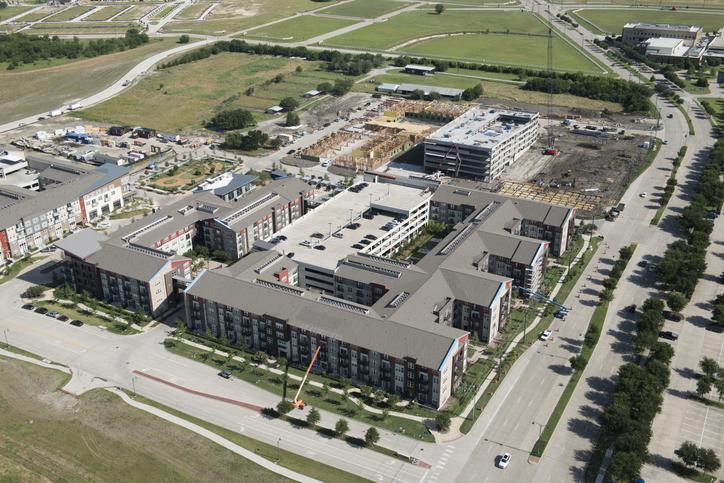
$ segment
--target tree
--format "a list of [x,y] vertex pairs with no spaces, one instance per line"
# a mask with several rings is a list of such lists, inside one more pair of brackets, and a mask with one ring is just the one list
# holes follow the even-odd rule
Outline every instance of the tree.
[[448,412],[441,412],[436,415],[435,420],[439,430],[443,432],[449,430],[451,423],[451,418]]
[[345,377],[341,377],[338,381],[341,389],[344,389],[348,387],[350,383],[350,379]]
[[618,281],[617,279],[610,277],[608,277],[604,279],[602,283],[605,289],[609,290],[613,290],[616,288]]
[[600,418],[601,426],[604,431],[612,435],[617,436],[627,431],[630,425],[630,417],[631,409],[630,398],[626,393],[615,393],[613,402],[607,406]]
[[328,94],[332,92],[334,88],[332,84],[328,82],[323,82],[325,83],[321,83],[317,86],[317,90],[324,94]]
[[425,95],[424,91],[420,89],[416,89],[412,91],[410,95],[410,99],[417,100],[423,100]]
[[572,369],[577,372],[582,372],[585,368],[588,362],[582,354],[580,355],[573,356],[569,359]]
[[713,473],[717,471],[722,467],[721,462],[719,458],[716,454],[713,449],[705,449],[703,448],[699,450],[697,465],[704,473]]
[[299,73],[303,72],[303,69],[301,65],[296,67],[296,72]]
[[286,399],[282,399],[277,405],[276,408],[279,413],[283,415],[284,415],[290,412],[293,408],[292,403]]
[[143,307],[144,306],[139,305],[136,309],[136,310],[131,316],[131,318],[136,325],[140,325],[145,319],[145,311]]
[[376,391],[375,391],[373,395],[373,399],[374,405],[379,405],[379,404],[384,398],[384,393],[380,390]]
[[673,291],[668,294],[667,305],[673,312],[678,313],[686,307],[687,303],[686,297],[682,294],[678,292]]
[[25,292],[27,298],[33,298],[41,296],[44,292],[46,288],[40,285],[36,285],[34,286],[28,287]]
[[435,9],[435,10],[438,15],[442,14],[445,9],[445,6],[441,4],[436,4]]
[[256,123],[251,112],[244,109],[235,109],[223,111],[212,117],[209,122],[213,125],[217,126],[224,130],[244,129],[245,128],[256,125]]
[[86,303],[86,304],[90,310],[91,308],[92,313],[94,313],[97,311],[99,304],[98,300],[94,298],[90,298]]
[[444,98],[442,96],[439,92],[433,91],[431,92],[430,92],[428,96],[429,100],[434,101],[440,101]]
[[713,377],[713,375],[717,373],[720,369],[719,365],[715,359],[711,358],[705,357],[700,361],[699,366],[706,376]]
[[368,446],[373,446],[379,441],[380,437],[380,435],[378,431],[375,427],[370,427],[367,431],[365,435],[365,441]]
[[323,384],[322,389],[324,395],[328,394],[330,389],[329,384],[325,381]]
[[307,423],[312,427],[313,427],[314,429],[321,419],[321,415],[319,411],[316,408],[312,407],[306,418]]
[[278,138],[274,138],[269,141],[269,145],[273,148],[275,149],[279,149],[283,144],[284,143],[282,139]]
[[397,405],[400,401],[400,397],[395,394],[391,394],[387,396],[387,402],[389,406],[391,409],[395,409]]
[[461,98],[465,101],[471,101],[475,100],[475,96],[474,91],[472,88],[466,88],[463,92]]
[[280,101],[279,106],[283,108],[283,110],[289,112],[295,110],[299,106],[299,102],[296,98],[292,97],[286,97]]
[[699,396],[703,397],[707,394],[711,392],[712,388],[713,379],[708,376],[701,376],[698,381],[696,391]]
[[680,448],[674,451],[674,454],[680,458],[686,467],[692,466],[696,465],[699,455],[699,449],[695,443],[691,441],[685,441],[681,444]]
[[277,368],[282,369],[286,368],[287,364],[288,366],[288,361],[286,358],[282,357],[278,357],[276,360],[276,362]]
[[652,352],[651,357],[653,360],[657,360],[667,365],[669,365],[675,353],[673,347],[665,342],[660,342],[658,341],[652,345],[651,350]]
[[301,124],[299,116],[295,113],[293,112],[289,112],[286,117],[285,125],[288,127],[297,126]]
[[361,394],[365,397],[369,398],[373,391],[373,389],[368,385],[363,385],[365,386],[361,386],[360,391]]
[[382,410],[382,420],[385,421],[386,421],[388,417],[390,412],[388,408],[387,410],[386,408]]
[[637,480],[644,462],[635,454],[636,453],[616,451],[611,459],[607,470],[607,474],[610,474],[620,480],[625,481]]
[[599,298],[602,304],[604,304],[609,302],[613,300],[613,291],[609,289],[603,289],[599,294]]
[[335,434],[340,437],[344,436],[349,430],[349,425],[347,420],[343,418],[340,418],[335,425]]
[[185,35],[181,35],[179,39],[179,43],[184,44],[186,44],[190,42],[190,38],[188,35],[184,34]]
[[268,356],[265,352],[261,351],[259,351],[255,353],[254,357],[258,364],[262,366],[263,366],[267,365],[268,361]]
[[278,75],[274,77],[273,82],[278,84],[282,82],[284,78],[284,75],[282,74],[278,74]]

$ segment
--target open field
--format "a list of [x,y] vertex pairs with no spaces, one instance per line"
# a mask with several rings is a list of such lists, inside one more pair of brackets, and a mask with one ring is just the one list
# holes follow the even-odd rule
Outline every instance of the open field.
[[18,21],[32,22],[37,21],[52,14],[52,13],[61,10],[58,8],[41,8],[41,9],[23,16]]
[[703,100],[707,100],[712,107],[717,111],[712,117],[720,127],[724,126],[724,99],[714,98],[699,98],[700,103]]
[[[455,76],[437,75],[433,77],[423,77],[415,75],[397,74],[376,75],[375,79],[377,83],[391,83],[398,84],[407,83],[464,89],[474,86],[479,83],[483,85],[485,98],[492,98],[496,100],[507,100],[534,104],[545,105],[547,93],[524,90],[515,85],[511,84]],[[597,110],[608,109],[613,112],[621,112],[621,105],[614,103],[589,99],[568,94],[554,94],[553,99],[553,104],[559,106]],[[355,84],[353,90],[363,92],[372,93],[378,84]]]
[[[177,132],[211,118],[214,114],[214,109],[233,95],[239,95],[238,99],[226,103],[226,108],[241,108],[265,110],[290,95],[301,99],[301,95],[321,83],[342,76],[316,68],[323,64],[295,59],[256,56],[234,53],[222,53],[210,58],[164,70],[161,75],[146,79],[112,99],[83,111],[79,115],[89,120],[125,123],[131,125],[143,125],[170,132]],[[282,83],[262,86],[263,82],[272,78],[281,73],[286,77]],[[254,96],[246,96],[242,93],[250,86],[255,86]],[[270,118],[266,113],[258,112],[254,116],[261,120]],[[300,65],[304,70],[300,75],[294,71]],[[165,84],[160,90],[159,84]]]
[[30,35],[91,35],[95,34],[116,35],[123,35],[127,29],[135,27],[132,23],[100,22],[72,22],[58,23],[52,22],[48,23],[44,22],[37,23],[29,28],[22,31],[22,33]]
[[[334,44],[369,48],[386,49],[426,35],[460,32],[484,32],[488,29],[492,32],[504,32],[508,31],[536,35],[547,35],[547,28],[531,14],[516,12],[464,10],[450,10],[439,16],[433,13],[422,11],[405,12],[391,18],[387,21],[373,24],[332,38],[326,41],[330,44]],[[535,38],[527,38],[533,43]]]
[[72,7],[59,12],[51,17],[46,21],[59,21],[59,22],[71,20],[77,17],[94,9],[96,7]]
[[155,14],[153,18],[156,19],[161,19],[164,17],[176,8],[179,6],[177,5],[172,5],[160,10],[159,12]]
[[60,372],[9,359],[1,358],[0,363],[0,385],[3,389],[0,399],[0,423],[4,429],[0,438],[0,445],[3,449],[0,466],[3,470],[3,481],[101,481],[108,482],[153,481],[195,482],[200,481],[230,481],[229,475],[234,475],[232,480],[247,483],[288,481],[186,429],[129,406],[113,394],[99,388],[76,399],[55,389],[67,383],[69,376]]
[[575,17],[592,23],[604,31],[611,32],[617,36],[621,35],[623,26],[627,23],[637,21],[643,21],[655,23],[665,23],[702,26],[705,32],[716,32],[724,22],[724,13],[700,13],[677,11],[665,11],[645,9],[628,9],[624,10],[610,9],[584,9],[568,12]]
[[352,17],[369,18],[376,18],[380,16],[411,5],[411,3],[407,3],[388,0],[355,0],[351,2],[325,9],[321,13],[326,14]]
[[11,6],[13,7],[8,7],[4,9],[0,10],[0,20],[6,20],[13,17],[21,14],[29,10],[34,7],[24,6]]
[[91,59],[80,60],[49,68],[26,71],[6,71],[0,63],[0,83],[3,87],[0,91],[0,109],[4,114],[6,121],[20,119],[37,113],[51,110],[73,101],[84,98],[100,91],[115,82],[140,60],[175,46],[174,39],[157,40],[136,49]]
[[127,6],[105,6],[105,7],[84,18],[82,21],[103,21],[108,19],[119,13],[127,8]]
[[151,5],[137,6],[129,10],[115,19],[114,20],[122,21],[127,20],[137,20],[146,15],[157,7],[156,3]]
[[186,8],[180,12],[181,13],[174,18],[181,19],[195,19],[201,16],[206,9],[207,9],[212,5],[209,3],[202,3],[200,4],[194,4]]
[[[305,15],[294,17],[288,20],[248,31],[250,35],[274,37],[279,39],[293,37],[289,40],[278,40],[284,42],[298,42],[308,39],[358,23],[356,20],[328,18]],[[237,35],[238,38],[244,38],[244,35]]]
[[[520,64],[536,66],[542,69],[546,69],[547,40],[520,35],[490,34],[473,34],[471,35],[460,35],[424,40],[418,43],[405,46],[401,50],[425,55],[446,56],[453,54],[458,57],[477,59],[483,62],[490,62],[513,65]],[[554,67],[571,71],[600,71],[597,66],[556,35],[553,40],[554,55],[553,60]]]
[[223,35],[215,32],[225,31],[225,34],[243,31],[252,27],[265,24],[271,21],[293,16],[297,12],[314,10],[329,4],[316,2],[312,0],[228,0],[214,8],[205,21],[171,22],[164,27],[164,32],[181,32],[185,31],[208,32],[215,35]]

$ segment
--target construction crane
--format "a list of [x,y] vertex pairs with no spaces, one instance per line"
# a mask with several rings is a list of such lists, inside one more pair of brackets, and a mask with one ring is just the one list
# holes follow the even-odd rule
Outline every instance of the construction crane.
[[300,399],[298,399],[300,393],[305,383],[309,373],[319,352],[321,348],[321,344],[317,349],[313,358],[312,359],[306,372],[303,380],[293,400],[292,407],[302,409],[307,405]]
[[553,27],[549,10],[549,26],[547,52],[547,71],[548,79],[547,106],[548,128],[548,145],[545,154],[550,155],[555,155],[557,151],[554,146],[555,139],[555,135],[553,131],[552,109],[553,103],[553,38],[552,29]]
[[456,166],[455,175],[457,178],[462,161],[457,145],[453,143],[447,151],[436,169],[436,173],[439,177],[439,170],[442,165],[447,159],[449,152],[454,148],[456,152],[457,162]]
[[568,314],[569,310],[570,309],[556,302],[530,290],[520,286],[517,286],[517,288],[537,297],[553,304],[561,308],[555,313],[555,317],[562,318]]

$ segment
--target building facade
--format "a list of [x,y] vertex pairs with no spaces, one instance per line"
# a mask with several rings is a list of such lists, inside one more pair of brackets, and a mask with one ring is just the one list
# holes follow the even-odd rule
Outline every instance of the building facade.
[[701,39],[703,32],[702,26],[697,26],[640,22],[633,22],[625,25],[622,30],[622,41],[634,45],[638,44],[652,38],[673,39],[680,39],[684,41],[684,45],[691,47],[698,43]]

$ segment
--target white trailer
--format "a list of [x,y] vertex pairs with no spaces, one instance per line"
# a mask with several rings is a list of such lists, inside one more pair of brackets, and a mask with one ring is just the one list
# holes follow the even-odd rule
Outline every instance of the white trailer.
[[177,142],[180,140],[180,136],[176,134],[165,133],[161,133],[163,134],[160,134],[160,137],[167,140],[168,141],[173,142]]
[[63,111],[60,109],[56,109],[58,110],[53,110],[49,112],[48,116],[50,117],[54,117],[59,116],[63,114]]
[[83,107],[81,103],[74,103],[69,105],[69,110],[75,110],[79,109]]

